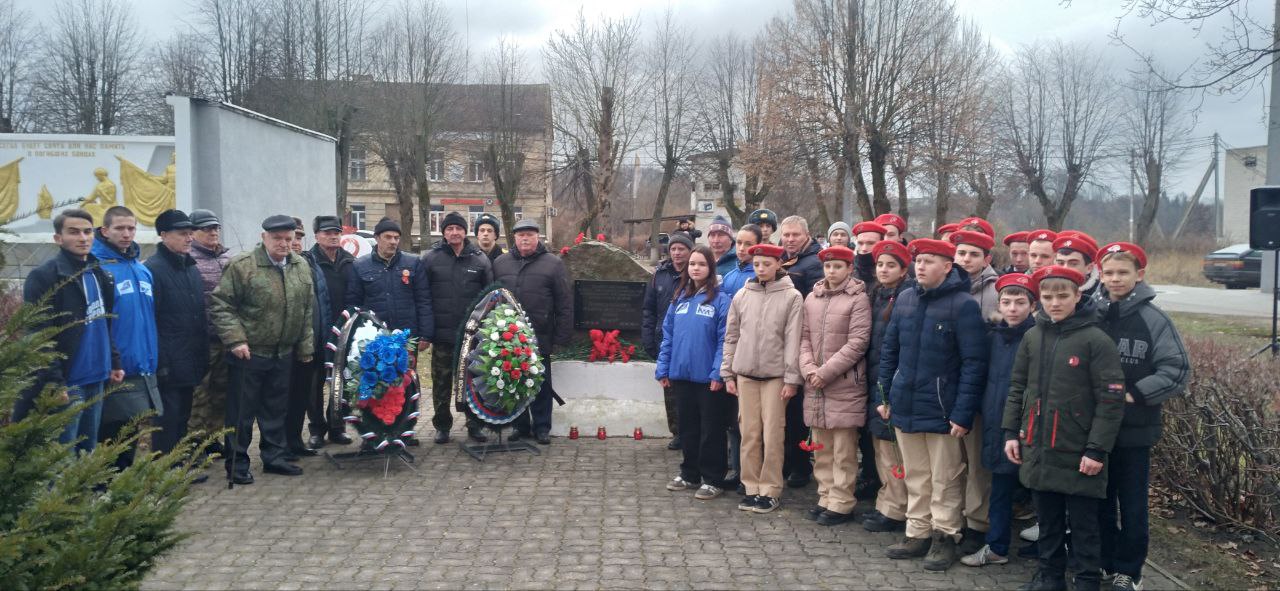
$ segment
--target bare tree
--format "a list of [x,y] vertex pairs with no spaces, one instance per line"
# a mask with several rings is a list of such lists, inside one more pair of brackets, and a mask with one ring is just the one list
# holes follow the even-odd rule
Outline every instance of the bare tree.
[[655,37],[648,49],[646,57],[647,76],[652,84],[652,113],[650,121],[653,138],[652,150],[653,160],[662,170],[662,179],[654,206],[649,235],[650,241],[650,263],[657,263],[661,222],[671,183],[687,167],[688,159],[699,146],[695,114],[698,76],[697,45],[689,31],[677,25],[674,12],[669,8],[656,23]]
[[268,73],[267,12],[253,0],[195,0],[196,25],[207,46],[211,47],[213,66],[213,87],[222,100],[238,104],[245,104],[249,89]]
[[1018,53],[1011,68],[1011,75],[999,101],[999,117],[1005,142],[1028,191],[1037,198],[1050,229],[1060,229],[1083,185],[1093,172],[1094,167],[1106,154],[1104,149],[1114,130],[1116,119],[1112,81],[1099,55],[1082,47],[1057,42],[1047,46],[1026,46]]
[[376,82],[369,111],[369,147],[383,162],[397,197],[399,221],[405,236],[412,237],[415,205],[422,223],[422,243],[429,236],[430,189],[425,165],[438,137],[445,87],[455,81],[461,69],[460,52],[457,37],[446,9],[438,0],[401,0],[385,17],[373,37],[373,76]]
[[[711,86],[697,114],[722,193],[722,202],[735,226],[742,225],[750,212],[762,206],[781,174],[791,163],[791,153],[785,149],[786,141],[778,108],[777,86],[765,72],[768,43],[762,36],[749,44],[730,34],[714,40],[708,54]],[[743,191],[743,204],[739,207],[735,194],[740,187]],[[743,183],[738,185],[735,169],[742,177]]]
[[1125,95],[1122,134],[1132,152],[1137,180],[1143,195],[1141,211],[1136,220],[1135,238],[1140,245],[1146,243],[1158,212],[1165,175],[1177,166],[1185,151],[1185,138],[1191,133],[1192,127],[1184,91],[1168,87],[1164,82],[1167,78],[1157,72],[1134,73]]
[[[1121,7],[1123,14],[1112,34],[1113,39],[1132,50],[1137,57],[1145,62],[1147,72],[1154,75],[1167,88],[1206,90],[1215,93],[1232,93],[1249,87],[1266,76],[1280,49],[1273,44],[1273,23],[1259,20],[1247,0],[1122,0]],[[1190,25],[1196,32],[1201,32],[1209,19],[1219,18],[1225,23],[1215,41],[1205,43],[1206,56],[1186,72],[1189,82],[1180,77],[1167,76],[1149,53],[1133,46],[1119,30],[1130,17],[1136,17],[1155,25],[1166,23],[1182,23]],[[1263,11],[1264,15],[1271,16],[1273,12]]]
[[141,114],[142,129],[153,134],[171,134],[173,130],[173,112],[164,99],[165,95],[206,96],[211,89],[211,65],[200,37],[196,35],[179,33],[157,44],[152,48],[144,63],[147,70],[150,74],[144,88],[143,97],[145,104]]
[[[524,122],[529,113],[524,113],[531,87],[523,83],[526,64],[523,53],[513,41],[504,38],[500,40],[485,64],[480,108],[484,110],[481,119],[489,126],[484,132],[483,162],[492,184],[501,215],[503,228],[511,229],[515,223],[515,203],[529,172],[545,174],[547,163],[541,163],[541,170],[529,170],[528,154],[535,145]],[[514,249],[514,233],[506,232],[508,249]]]
[[46,130],[79,133],[110,134],[124,130],[141,103],[138,69],[141,60],[142,48],[136,22],[129,5],[121,0],[59,0],[55,5],[54,17],[43,54],[42,68],[37,76],[36,89],[40,126]]
[[555,131],[563,166],[574,170],[587,203],[587,209],[579,224],[579,231],[593,233],[599,226],[598,218],[606,216],[623,157],[629,152],[644,120],[645,81],[640,63],[642,53],[639,18],[602,19],[590,24],[581,10],[571,28],[554,31],[543,50],[544,70],[552,89]]
[[992,135],[994,130],[989,127],[990,118],[985,116],[991,108],[990,73],[996,63],[994,51],[977,28],[970,23],[963,26],[953,22],[950,26],[940,27],[931,32],[933,39],[922,67],[927,73],[921,80],[919,122],[923,147],[923,161],[930,174],[935,193],[934,227],[946,223],[953,181],[965,165],[965,153],[973,143],[981,141],[982,136]]
[[35,47],[36,31],[29,12],[16,7],[13,0],[1,0],[0,5],[0,133],[8,133],[25,129],[28,123],[22,119],[26,116],[31,89],[32,54]]

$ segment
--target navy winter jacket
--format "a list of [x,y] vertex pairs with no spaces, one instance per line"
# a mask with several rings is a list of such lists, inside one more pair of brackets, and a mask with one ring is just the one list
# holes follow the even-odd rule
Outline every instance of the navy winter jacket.
[[728,295],[719,291],[708,303],[705,291],[699,291],[696,295],[681,297],[669,307],[662,326],[662,340],[654,377],[694,382],[706,384],[712,381],[721,381],[720,372],[726,323],[731,300]]
[[878,382],[880,359],[886,331],[899,294],[913,286],[914,280],[907,278],[891,289],[873,281],[872,286],[868,293],[872,309],[872,331],[870,344],[867,353],[867,367],[869,389],[868,396],[869,411],[867,425],[872,434],[880,439],[895,440],[892,428],[879,414],[875,409],[883,402]]
[[783,261],[783,266],[803,298],[807,298],[814,285],[824,279],[822,264],[817,255],[822,249],[820,244],[813,240],[812,240],[793,258]]
[[155,311],[159,348],[157,378],[162,386],[183,387],[196,387],[203,379],[209,361],[209,339],[206,303],[202,287],[202,280],[194,258],[187,254],[180,255],[168,249],[163,242],[156,245],[156,253],[144,263],[151,272],[154,281]]
[[384,261],[376,252],[360,257],[349,268],[346,289],[345,305],[371,310],[391,329],[412,329],[412,336],[428,341],[434,341],[434,318],[429,281],[418,256],[399,251],[388,261]]
[[668,258],[657,267],[645,290],[642,318],[641,340],[643,348],[647,354],[656,359],[658,355],[662,339],[662,324],[679,280],[680,274]]
[[925,290],[918,284],[900,294],[887,327],[880,359],[879,380],[884,392],[889,392],[890,419],[893,426],[907,433],[950,433],[950,421],[969,429],[979,406],[986,379],[988,354],[985,324],[978,303],[968,294],[970,285],[965,273],[955,266],[939,287]]
[[990,335],[990,353],[986,386],[982,400],[982,415],[987,418],[983,424],[981,459],[983,465],[994,473],[1017,474],[1019,467],[1008,460],[1004,452],[1005,436],[1002,427],[1005,403],[1007,398],[1014,361],[1023,337],[1035,324],[1034,314],[1030,314],[1021,324],[1012,327],[1002,321],[992,327]]

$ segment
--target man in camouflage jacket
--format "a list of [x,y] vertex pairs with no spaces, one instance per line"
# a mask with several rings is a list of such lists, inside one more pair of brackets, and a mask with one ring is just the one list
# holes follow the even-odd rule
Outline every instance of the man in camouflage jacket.
[[300,475],[303,469],[284,461],[286,446],[284,423],[288,400],[291,361],[310,362],[314,354],[312,318],[314,301],[312,276],[309,266],[301,256],[290,251],[295,224],[291,216],[275,215],[263,221],[263,242],[251,251],[236,256],[228,264],[217,287],[212,294],[210,313],[216,331],[228,353],[227,360],[230,367],[226,425],[236,429],[225,444],[226,468],[229,479],[238,484],[253,483],[247,450],[251,441],[253,424],[256,418],[262,438],[259,447],[265,472],[286,475]]

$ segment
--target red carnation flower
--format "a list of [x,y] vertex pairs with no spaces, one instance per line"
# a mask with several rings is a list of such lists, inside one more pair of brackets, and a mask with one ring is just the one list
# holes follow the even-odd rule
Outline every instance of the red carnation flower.
[[579,244],[586,238],[586,236],[584,232],[580,232],[577,236],[574,241],[574,245]]
[[502,368],[504,371],[508,371],[512,369],[512,364],[510,360],[503,361]]
[[522,343],[527,343],[527,338],[524,334],[520,334],[519,337],[519,341]]
[[597,234],[596,239],[598,241],[603,242],[607,239],[604,233],[601,233]]
[[511,372],[512,378],[515,379],[519,379],[521,375],[521,371],[517,369]]
[[512,353],[512,351],[508,349],[504,349],[500,352],[502,356],[510,356]]
[[508,341],[512,340],[512,339],[514,335],[510,332],[504,332],[502,336],[504,340]]
[[510,323],[508,326],[508,330],[513,333],[517,331],[518,330],[518,326],[514,323]]
[[565,246],[560,249],[559,255],[563,256],[567,255],[570,249],[568,246]]
[[522,371],[526,371],[530,368],[528,362],[521,362],[520,364],[520,368]]

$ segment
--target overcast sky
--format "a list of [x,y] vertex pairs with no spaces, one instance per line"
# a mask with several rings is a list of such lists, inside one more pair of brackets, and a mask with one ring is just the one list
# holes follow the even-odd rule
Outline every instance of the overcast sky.
[[[1102,51],[1117,71],[1138,67],[1133,51],[1110,41],[1116,28],[1121,0],[986,0],[954,0],[961,15],[977,24],[1001,53],[1010,54],[1024,44],[1056,39],[1087,44]],[[526,50],[530,70],[541,71],[539,49],[554,30],[568,26],[576,16],[580,3],[554,0],[445,0],[457,23],[458,32],[469,41],[473,61],[486,53],[501,35],[508,36]],[[670,5],[680,18],[709,39],[730,30],[749,38],[772,17],[789,11],[789,0],[615,0],[584,4],[587,15],[639,15],[649,25]],[[1227,146],[1237,147],[1265,144],[1265,89],[1259,83],[1246,92],[1229,97],[1196,95],[1195,136],[1206,137],[1217,131]],[[1198,36],[1188,26],[1167,23],[1155,27],[1133,16],[1120,22],[1120,32],[1135,48],[1152,54],[1171,71],[1184,70],[1205,56],[1205,44],[1221,38],[1226,19],[1207,22]],[[130,3],[148,35],[156,40],[188,28],[189,4],[184,0],[134,0]],[[1209,149],[1186,155],[1181,168],[1170,177],[1170,193],[1192,192],[1210,158]],[[18,0],[19,4],[31,8],[42,21],[48,19],[52,10],[46,0]],[[1118,170],[1107,175],[1119,178],[1114,184],[1117,191],[1127,190],[1127,174]],[[1262,11],[1260,20],[1270,21],[1270,15]]]

